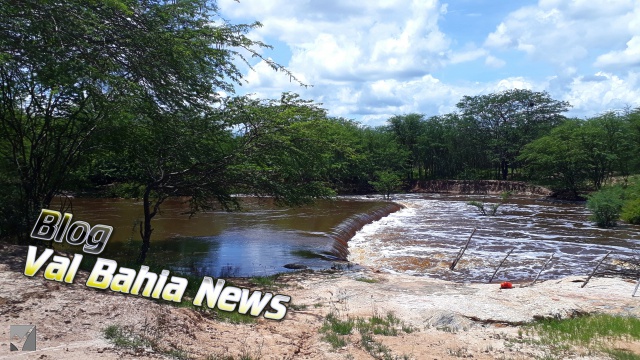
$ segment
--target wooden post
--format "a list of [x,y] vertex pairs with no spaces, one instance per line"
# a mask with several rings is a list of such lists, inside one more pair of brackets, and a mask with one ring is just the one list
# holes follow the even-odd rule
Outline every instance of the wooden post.
[[548,260],[545,263],[536,276],[533,281],[530,285],[536,284],[535,283],[541,274],[547,266],[554,256],[556,254],[552,254]]
[[596,272],[598,268],[605,259],[610,255],[612,251],[609,251],[598,263],[591,273],[585,281],[581,287],[582,288],[584,288],[590,280],[591,278]]
[[632,295],[632,297],[635,297],[635,295],[640,285],[640,278],[639,276],[636,286]]
[[495,270],[488,283],[491,283],[498,271],[506,260],[515,249],[515,247],[511,249],[499,264],[497,268]]
[[450,270],[453,270],[463,255],[467,248],[469,244],[472,237],[476,231],[476,228],[474,228],[473,231],[469,237],[464,247],[460,250],[458,254],[450,266]]

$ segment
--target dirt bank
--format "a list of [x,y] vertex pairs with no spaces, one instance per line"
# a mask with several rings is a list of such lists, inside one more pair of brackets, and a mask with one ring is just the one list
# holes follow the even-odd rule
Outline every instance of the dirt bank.
[[510,191],[515,194],[526,195],[552,196],[553,192],[546,188],[539,186],[528,184],[524,182],[492,180],[433,180],[429,181],[419,181],[411,191],[414,192],[437,193],[472,194],[499,194],[506,191]]
[[[280,276],[277,281],[277,293],[292,296],[292,305],[283,321],[268,320],[261,317],[251,324],[232,324],[191,309],[172,306],[165,302],[152,301],[141,297],[91,289],[85,286],[87,273],[80,273],[73,284],[64,284],[43,279],[42,271],[33,277],[23,276],[26,254],[25,248],[2,245],[0,252],[0,332],[0,359],[91,359],[170,358],[221,359],[228,354],[238,359],[247,354],[253,359],[373,359],[372,355],[366,351],[356,330],[346,337],[346,345],[334,350],[319,331],[327,314],[332,312],[341,318],[366,318],[393,313],[408,331],[400,331],[395,335],[373,335],[372,343],[384,345],[394,357],[417,359],[455,359],[463,357],[478,359],[512,358],[531,359],[545,355],[547,349],[533,343],[522,342],[516,325],[541,317],[566,317],[582,313],[599,312],[640,316],[639,297],[631,298],[634,282],[611,278],[595,278],[583,289],[579,277],[543,282],[530,287],[501,290],[498,284],[459,284],[431,279],[378,272],[374,269],[328,273],[294,273]],[[32,324],[37,326],[37,352],[9,352],[9,325]],[[157,346],[142,345],[135,349],[117,348],[105,339],[103,330],[110,326],[151,339]],[[626,343],[620,346],[638,350],[638,343]],[[567,353],[568,358],[580,358],[581,352]],[[583,358],[602,358],[592,354]],[[246,282],[245,287],[259,288]],[[242,280],[233,280],[237,284],[242,284]]]

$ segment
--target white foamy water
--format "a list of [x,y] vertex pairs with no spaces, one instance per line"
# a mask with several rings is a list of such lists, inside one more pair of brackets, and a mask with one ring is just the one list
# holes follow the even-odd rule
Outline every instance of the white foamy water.
[[[553,258],[539,278],[548,279],[572,275],[588,275],[597,263],[608,251],[612,252],[602,269],[619,260],[626,261],[638,256],[635,250],[640,244],[640,227],[625,224],[613,229],[599,229],[588,220],[589,213],[583,204],[553,203],[525,197],[515,197],[499,208],[497,216],[483,216],[467,201],[474,200],[495,203],[500,199],[496,196],[444,195],[432,194],[399,196],[396,200],[407,207],[365,227],[349,241],[350,261],[391,271],[438,277],[459,281],[487,282],[509,249],[514,249],[493,281],[527,281],[533,279],[553,253]],[[449,266],[475,227],[477,229],[467,250],[453,272],[449,270]]]

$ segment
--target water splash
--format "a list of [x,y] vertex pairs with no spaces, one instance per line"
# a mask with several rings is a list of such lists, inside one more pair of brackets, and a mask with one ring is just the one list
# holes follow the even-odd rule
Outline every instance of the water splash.
[[366,225],[379,220],[391,214],[404,208],[404,206],[396,203],[389,203],[381,207],[369,212],[356,214],[346,219],[331,230],[328,235],[333,241],[331,253],[333,255],[340,260],[347,260],[349,255],[348,242],[354,235]]

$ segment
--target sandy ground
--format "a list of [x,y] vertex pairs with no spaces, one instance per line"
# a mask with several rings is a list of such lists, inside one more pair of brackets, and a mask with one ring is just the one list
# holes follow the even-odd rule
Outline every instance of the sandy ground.
[[[631,297],[635,285],[634,281],[612,278],[593,278],[585,288],[581,288],[583,278],[566,278],[502,291],[497,284],[459,284],[425,278],[378,272],[374,269],[347,270],[330,273],[294,273],[279,277],[277,293],[292,296],[291,306],[284,320],[276,321],[259,318],[252,324],[231,324],[190,308],[172,306],[167,302],[94,289],[85,286],[86,273],[80,273],[72,285],[45,280],[41,271],[33,277],[23,275],[26,256],[26,248],[0,244],[0,359],[89,359],[170,358],[170,350],[181,349],[181,355],[197,359],[224,359],[228,354],[237,360],[247,355],[254,359],[374,359],[363,348],[357,330],[347,337],[347,345],[334,351],[319,331],[327,314],[331,312],[344,319],[392,313],[414,332],[400,331],[397,336],[374,335],[374,341],[385,345],[395,359],[534,359],[549,355],[551,350],[527,341],[526,328],[520,325],[538,318],[562,318],[585,313],[602,312],[640,317],[640,297]],[[105,339],[102,331],[112,324],[154,340],[159,346],[134,350],[114,346]],[[37,350],[33,352],[9,352],[9,325],[33,324],[37,326]],[[600,359],[605,357],[578,348],[561,354],[560,358]],[[616,345],[640,353],[640,343],[621,343]],[[242,280],[234,280],[235,285],[242,285]],[[244,284],[253,290],[260,287]]]

